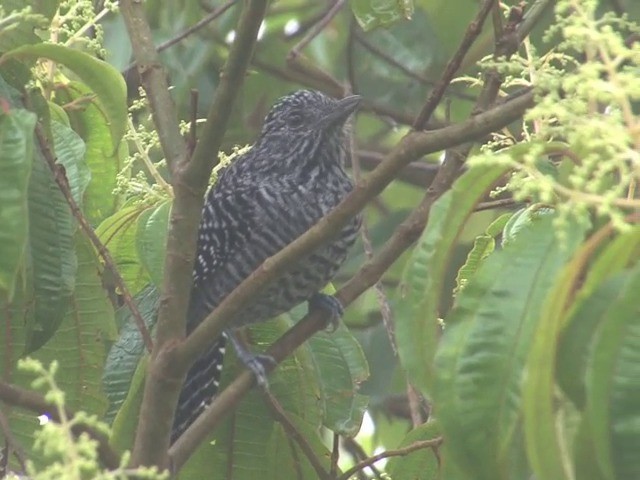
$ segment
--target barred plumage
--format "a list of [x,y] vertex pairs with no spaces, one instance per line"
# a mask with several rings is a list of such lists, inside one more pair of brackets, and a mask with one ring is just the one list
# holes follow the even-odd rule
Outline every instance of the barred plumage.
[[[359,97],[349,97],[338,101],[314,91],[298,91],[280,100],[267,115],[260,137],[250,151],[240,157],[222,172],[213,188],[208,192],[202,214],[193,277],[194,281],[187,319],[188,334],[238,285],[266,259],[279,251],[305,232],[339,203],[354,186],[343,168],[347,154],[344,135],[344,123],[357,106]],[[311,298],[330,281],[344,260],[357,235],[361,218],[356,217],[336,235],[334,239],[299,262],[234,317],[229,324],[234,329],[245,325],[270,319]],[[172,434],[172,442],[193,422],[217,392],[224,352],[225,339],[224,335],[191,367],[181,393]]]

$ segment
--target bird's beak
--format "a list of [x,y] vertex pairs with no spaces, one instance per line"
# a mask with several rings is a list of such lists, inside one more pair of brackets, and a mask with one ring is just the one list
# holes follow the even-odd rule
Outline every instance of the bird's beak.
[[349,116],[356,110],[360,103],[361,99],[360,95],[351,95],[339,100],[327,114],[323,116],[318,125],[320,127],[325,128],[344,124]]

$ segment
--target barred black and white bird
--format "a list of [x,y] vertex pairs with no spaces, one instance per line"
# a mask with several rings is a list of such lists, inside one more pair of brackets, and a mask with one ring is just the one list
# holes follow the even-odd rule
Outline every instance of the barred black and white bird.
[[[191,333],[196,327],[222,300],[266,259],[279,251],[305,232],[336,206],[354,187],[343,167],[348,154],[344,131],[345,122],[358,106],[359,96],[350,96],[338,101],[316,91],[302,90],[284,97],[274,105],[266,117],[260,137],[249,151],[223,170],[214,186],[208,191],[201,219],[193,277],[194,282],[187,317],[187,333]],[[172,433],[173,443],[200,414],[216,394],[221,373],[226,339],[231,339],[239,358],[256,374],[260,383],[266,382],[263,364],[265,357],[247,352],[234,338],[233,330],[245,325],[270,319],[305,301],[315,302],[340,312],[341,307],[336,299],[318,293],[334,276],[355,240],[360,224],[360,217],[354,217],[331,241],[301,260],[227,323],[230,327],[195,363],[189,371],[180,395]]]

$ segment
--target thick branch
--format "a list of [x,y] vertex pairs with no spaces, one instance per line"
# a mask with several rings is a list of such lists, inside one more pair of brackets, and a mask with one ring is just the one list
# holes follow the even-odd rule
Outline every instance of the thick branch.
[[128,32],[139,74],[150,104],[152,116],[169,169],[173,173],[178,165],[186,160],[186,145],[180,133],[177,112],[169,91],[169,86],[152,38],[150,27],[146,19],[145,6],[144,2],[133,0],[121,0],[120,5],[122,16]]
[[[166,454],[169,444],[169,433],[181,385],[189,365],[184,356],[176,357],[174,349],[185,334],[185,314],[189,297],[194,254],[196,247],[196,233],[203,201],[203,196],[213,165],[217,160],[217,154],[236,97],[243,80],[266,8],[267,0],[246,0],[236,28],[236,38],[224,68],[199,142],[190,161],[174,165],[173,179],[174,197],[168,233],[164,281],[157,327],[156,344],[148,369],[132,461],[134,465],[155,465],[162,468],[166,466]],[[160,83],[152,83],[149,88],[159,88]],[[138,57],[144,56],[140,54],[136,56],[139,66],[143,64]],[[132,41],[134,48],[141,45]]]

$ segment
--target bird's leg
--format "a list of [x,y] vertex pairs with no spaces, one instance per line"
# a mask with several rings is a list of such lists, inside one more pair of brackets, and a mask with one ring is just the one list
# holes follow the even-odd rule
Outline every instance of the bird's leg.
[[260,387],[267,389],[268,387],[267,371],[265,365],[276,366],[276,360],[271,355],[257,354],[250,351],[236,335],[237,334],[229,329],[225,331],[228,338],[231,342],[238,358],[255,376],[257,382]]
[[338,328],[340,324],[340,320],[342,317],[344,312],[344,308],[341,303],[336,297],[318,292],[311,297],[308,301],[309,310],[317,308],[327,311],[331,314],[327,328],[327,331],[332,332]]

